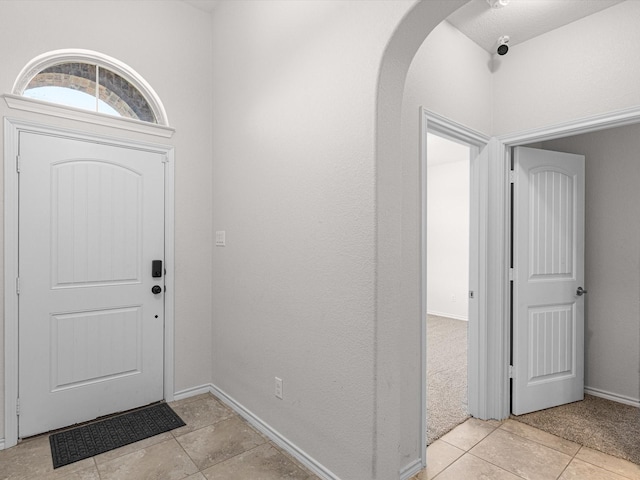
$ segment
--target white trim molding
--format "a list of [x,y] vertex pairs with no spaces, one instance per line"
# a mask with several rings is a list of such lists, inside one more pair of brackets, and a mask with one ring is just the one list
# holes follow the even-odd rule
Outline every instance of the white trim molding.
[[219,388],[211,383],[210,390],[212,394],[242,417],[257,430],[268,438],[292,456],[304,466],[317,476],[324,480],[340,480],[339,477],[325,467],[289,440],[276,430]]
[[408,480],[421,471],[424,467],[420,458],[415,460],[401,469],[399,473],[400,477],[400,480]]
[[[492,152],[492,162],[500,171],[494,172],[504,177],[510,169],[510,152],[512,147],[538,142],[578,135],[622,126],[640,123],[640,106],[629,108],[577,119],[544,127],[506,134],[496,137],[499,146]],[[501,419],[509,417],[510,411],[510,395],[507,363],[510,356],[510,299],[508,293],[508,272],[505,268],[503,275],[503,286],[500,292],[495,292],[505,297],[504,314],[500,316],[502,324],[500,328],[504,336],[500,344],[495,344],[495,351],[499,353],[504,360],[499,367],[498,377],[501,391],[493,408],[494,412],[493,418]],[[509,202],[505,202],[498,212],[502,214],[502,218],[495,226],[496,234],[504,239],[505,255],[509,253],[511,247],[510,242],[510,220]],[[638,400],[597,389],[586,387],[585,393],[636,406],[640,403]],[[508,257],[504,263],[508,268]]]
[[635,124],[640,122],[640,106],[633,107],[582,118],[549,126],[501,135],[497,137],[500,142],[510,147],[571,136],[628,125]]
[[174,401],[178,401],[186,399],[195,396],[207,393],[212,393],[212,386],[213,385],[209,384],[202,385],[193,387],[182,390],[174,393],[173,397]]
[[29,83],[35,76],[43,70],[57,64],[75,62],[92,64],[108,69],[124,78],[140,91],[150,105],[158,124],[168,126],[169,122],[165,109],[158,95],[147,81],[133,69],[123,62],[99,52],[82,49],[61,49],[39,55],[25,65],[14,82],[12,93],[21,96]]
[[496,384],[502,357],[495,352],[495,338],[502,338],[501,321],[502,316],[495,314],[503,308],[502,295],[494,295],[496,288],[501,289],[503,257],[494,253],[502,247],[503,242],[495,228],[496,221],[494,212],[502,211],[506,187],[502,189],[496,186],[502,180],[493,173],[497,170],[492,160],[492,152],[498,143],[490,137],[421,107],[420,112],[420,174],[421,196],[420,212],[421,232],[420,250],[421,278],[421,374],[421,445],[422,465],[426,467],[426,389],[426,326],[427,304],[426,292],[427,272],[426,258],[427,236],[426,202],[427,190],[427,131],[471,146],[470,171],[470,224],[469,289],[474,291],[474,300],[469,302],[468,369],[468,407],[470,415],[483,419],[496,418],[491,407],[501,393],[502,384]]
[[4,122],[4,317],[4,421],[5,431],[4,446],[8,448],[18,444],[18,426],[17,407],[19,370],[18,359],[18,298],[16,290],[19,263],[18,252],[19,243],[18,234],[19,211],[18,202],[19,177],[16,168],[15,160],[18,154],[20,132],[32,132],[38,134],[61,136],[74,139],[80,139],[158,153],[166,156],[165,169],[165,265],[166,271],[165,282],[164,373],[164,399],[171,402],[174,397],[174,312],[175,278],[174,225],[175,221],[174,190],[174,147],[170,145],[153,143],[142,140],[123,139],[113,136],[98,135],[80,130],[61,128],[43,123],[5,117]]
[[603,398],[609,400],[638,408],[640,408],[640,399],[618,394],[600,389],[595,388],[591,387],[584,387],[584,393],[597,397]]
[[74,107],[61,105],[11,94],[4,94],[3,97],[8,107],[12,109],[37,113],[54,117],[75,120],[81,120],[86,123],[116,128],[133,132],[147,134],[171,139],[176,129],[166,126],[123,117],[118,117],[102,113],[79,109]]

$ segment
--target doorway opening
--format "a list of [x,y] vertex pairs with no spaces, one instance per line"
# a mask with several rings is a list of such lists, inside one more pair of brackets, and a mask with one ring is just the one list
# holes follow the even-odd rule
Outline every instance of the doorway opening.
[[[483,295],[485,285],[480,274],[484,248],[481,233],[485,227],[483,221],[486,205],[483,200],[482,177],[489,158],[489,138],[470,128],[422,108],[421,113],[421,233],[422,351],[423,369],[421,394],[423,395],[423,446],[446,433],[470,416],[481,416],[480,393],[481,387],[479,353],[482,349],[482,333],[486,328],[482,311]],[[447,395],[446,387],[439,392],[428,392],[428,374],[432,363],[431,376],[437,375],[441,385],[456,386],[459,400],[456,404],[448,398],[439,399],[437,395]],[[433,319],[432,326],[447,324],[454,333],[433,336],[434,346],[427,344],[428,313],[449,319]],[[438,357],[438,349],[447,348],[447,339],[457,342],[457,350],[462,357],[450,363]],[[449,207],[437,204],[446,196],[452,197],[451,189],[456,189],[456,199],[450,198]],[[437,265],[438,260],[432,260],[430,271],[429,254],[436,257],[450,256],[451,260]],[[436,221],[431,230],[431,242],[435,248],[430,251],[429,218]],[[441,231],[447,223],[457,225],[443,236]],[[451,235],[457,235],[458,247],[452,251]],[[429,202],[429,192],[437,194],[439,189],[441,193]],[[437,411],[444,404],[451,403],[451,412],[447,408]],[[430,347],[436,359],[428,360]],[[450,162],[442,161],[442,157],[449,155]],[[436,408],[428,414],[429,404]],[[429,163],[433,174],[429,180]],[[451,268],[455,262],[456,268],[454,273]],[[440,370],[438,364],[447,367]],[[429,214],[430,204],[434,211]],[[430,386],[437,388],[435,381]],[[432,399],[427,393],[436,395]],[[430,424],[429,416],[434,417]]]
[[[637,323],[640,313],[636,295],[640,284],[640,277],[637,270],[628,268],[629,264],[637,264],[639,251],[624,247],[636,243],[640,237],[640,222],[629,220],[635,217],[633,205],[638,201],[637,185],[640,175],[633,153],[640,129],[636,119],[629,124],[625,121],[619,124],[611,114],[611,119],[601,124],[590,122],[588,127],[581,131],[556,132],[544,138],[530,136],[513,143],[505,139],[509,146],[523,145],[541,151],[554,151],[583,155],[585,159],[585,218],[584,293],[581,297],[584,305],[584,400],[516,417],[517,420],[574,442],[636,463],[640,463],[640,450],[632,439],[637,438],[640,432],[636,419],[640,400],[640,379],[635,373],[640,357],[638,346],[640,335]],[[615,338],[616,349],[610,349],[613,331],[618,333]],[[622,293],[617,285],[626,285],[627,294]],[[625,363],[633,366],[623,372]]]
[[468,342],[469,302],[470,167],[472,146],[427,131],[427,181],[426,206],[427,232],[426,253],[427,275],[426,287],[427,311],[427,444],[432,443],[469,417],[467,379],[467,346]]

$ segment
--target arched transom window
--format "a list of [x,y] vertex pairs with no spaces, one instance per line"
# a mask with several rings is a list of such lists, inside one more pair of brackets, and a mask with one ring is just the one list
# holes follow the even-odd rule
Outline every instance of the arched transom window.
[[23,69],[14,86],[14,93],[26,97],[111,115],[164,125],[168,125],[164,109],[156,94],[146,82],[130,68],[119,61],[98,53],[81,50],[51,52],[36,58]]

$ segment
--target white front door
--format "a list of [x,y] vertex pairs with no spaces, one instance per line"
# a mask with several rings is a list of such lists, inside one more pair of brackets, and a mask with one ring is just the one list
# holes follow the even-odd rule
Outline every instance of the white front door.
[[[131,148],[21,131],[19,141],[20,162],[19,188],[19,436],[24,437],[158,401],[163,397],[164,277],[153,278],[152,260],[164,260],[164,164],[162,154]],[[161,293],[151,293],[154,285],[160,286]]]
[[518,415],[580,400],[584,398],[584,296],[580,291],[584,286],[584,199],[585,169],[583,156],[521,147],[515,148],[514,247],[513,352],[514,374],[512,389],[512,412]]

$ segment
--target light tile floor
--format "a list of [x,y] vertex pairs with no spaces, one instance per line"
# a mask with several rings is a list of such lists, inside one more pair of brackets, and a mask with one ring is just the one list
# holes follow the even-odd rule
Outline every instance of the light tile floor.
[[[44,435],[26,440],[15,447],[0,451],[0,480],[181,480],[320,480],[279,449],[211,395],[204,394],[170,404],[186,423],[184,427],[54,470],[52,466],[48,438]],[[470,419],[433,443],[427,450],[428,468],[411,480],[579,480],[640,480],[640,466],[573,443],[512,420],[501,422]]]
[[471,418],[429,446],[427,450],[427,469],[414,476],[411,480],[517,480],[521,479],[534,480],[640,480],[640,466],[574,443],[513,420],[487,422]]
[[187,425],[183,427],[55,470],[53,471],[48,436],[44,435],[25,440],[15,447],[0,451],[0,480],[167,480],[320,480],[312,474],[250,426],[231,410],[209,394],[203,394],[169,404]]

